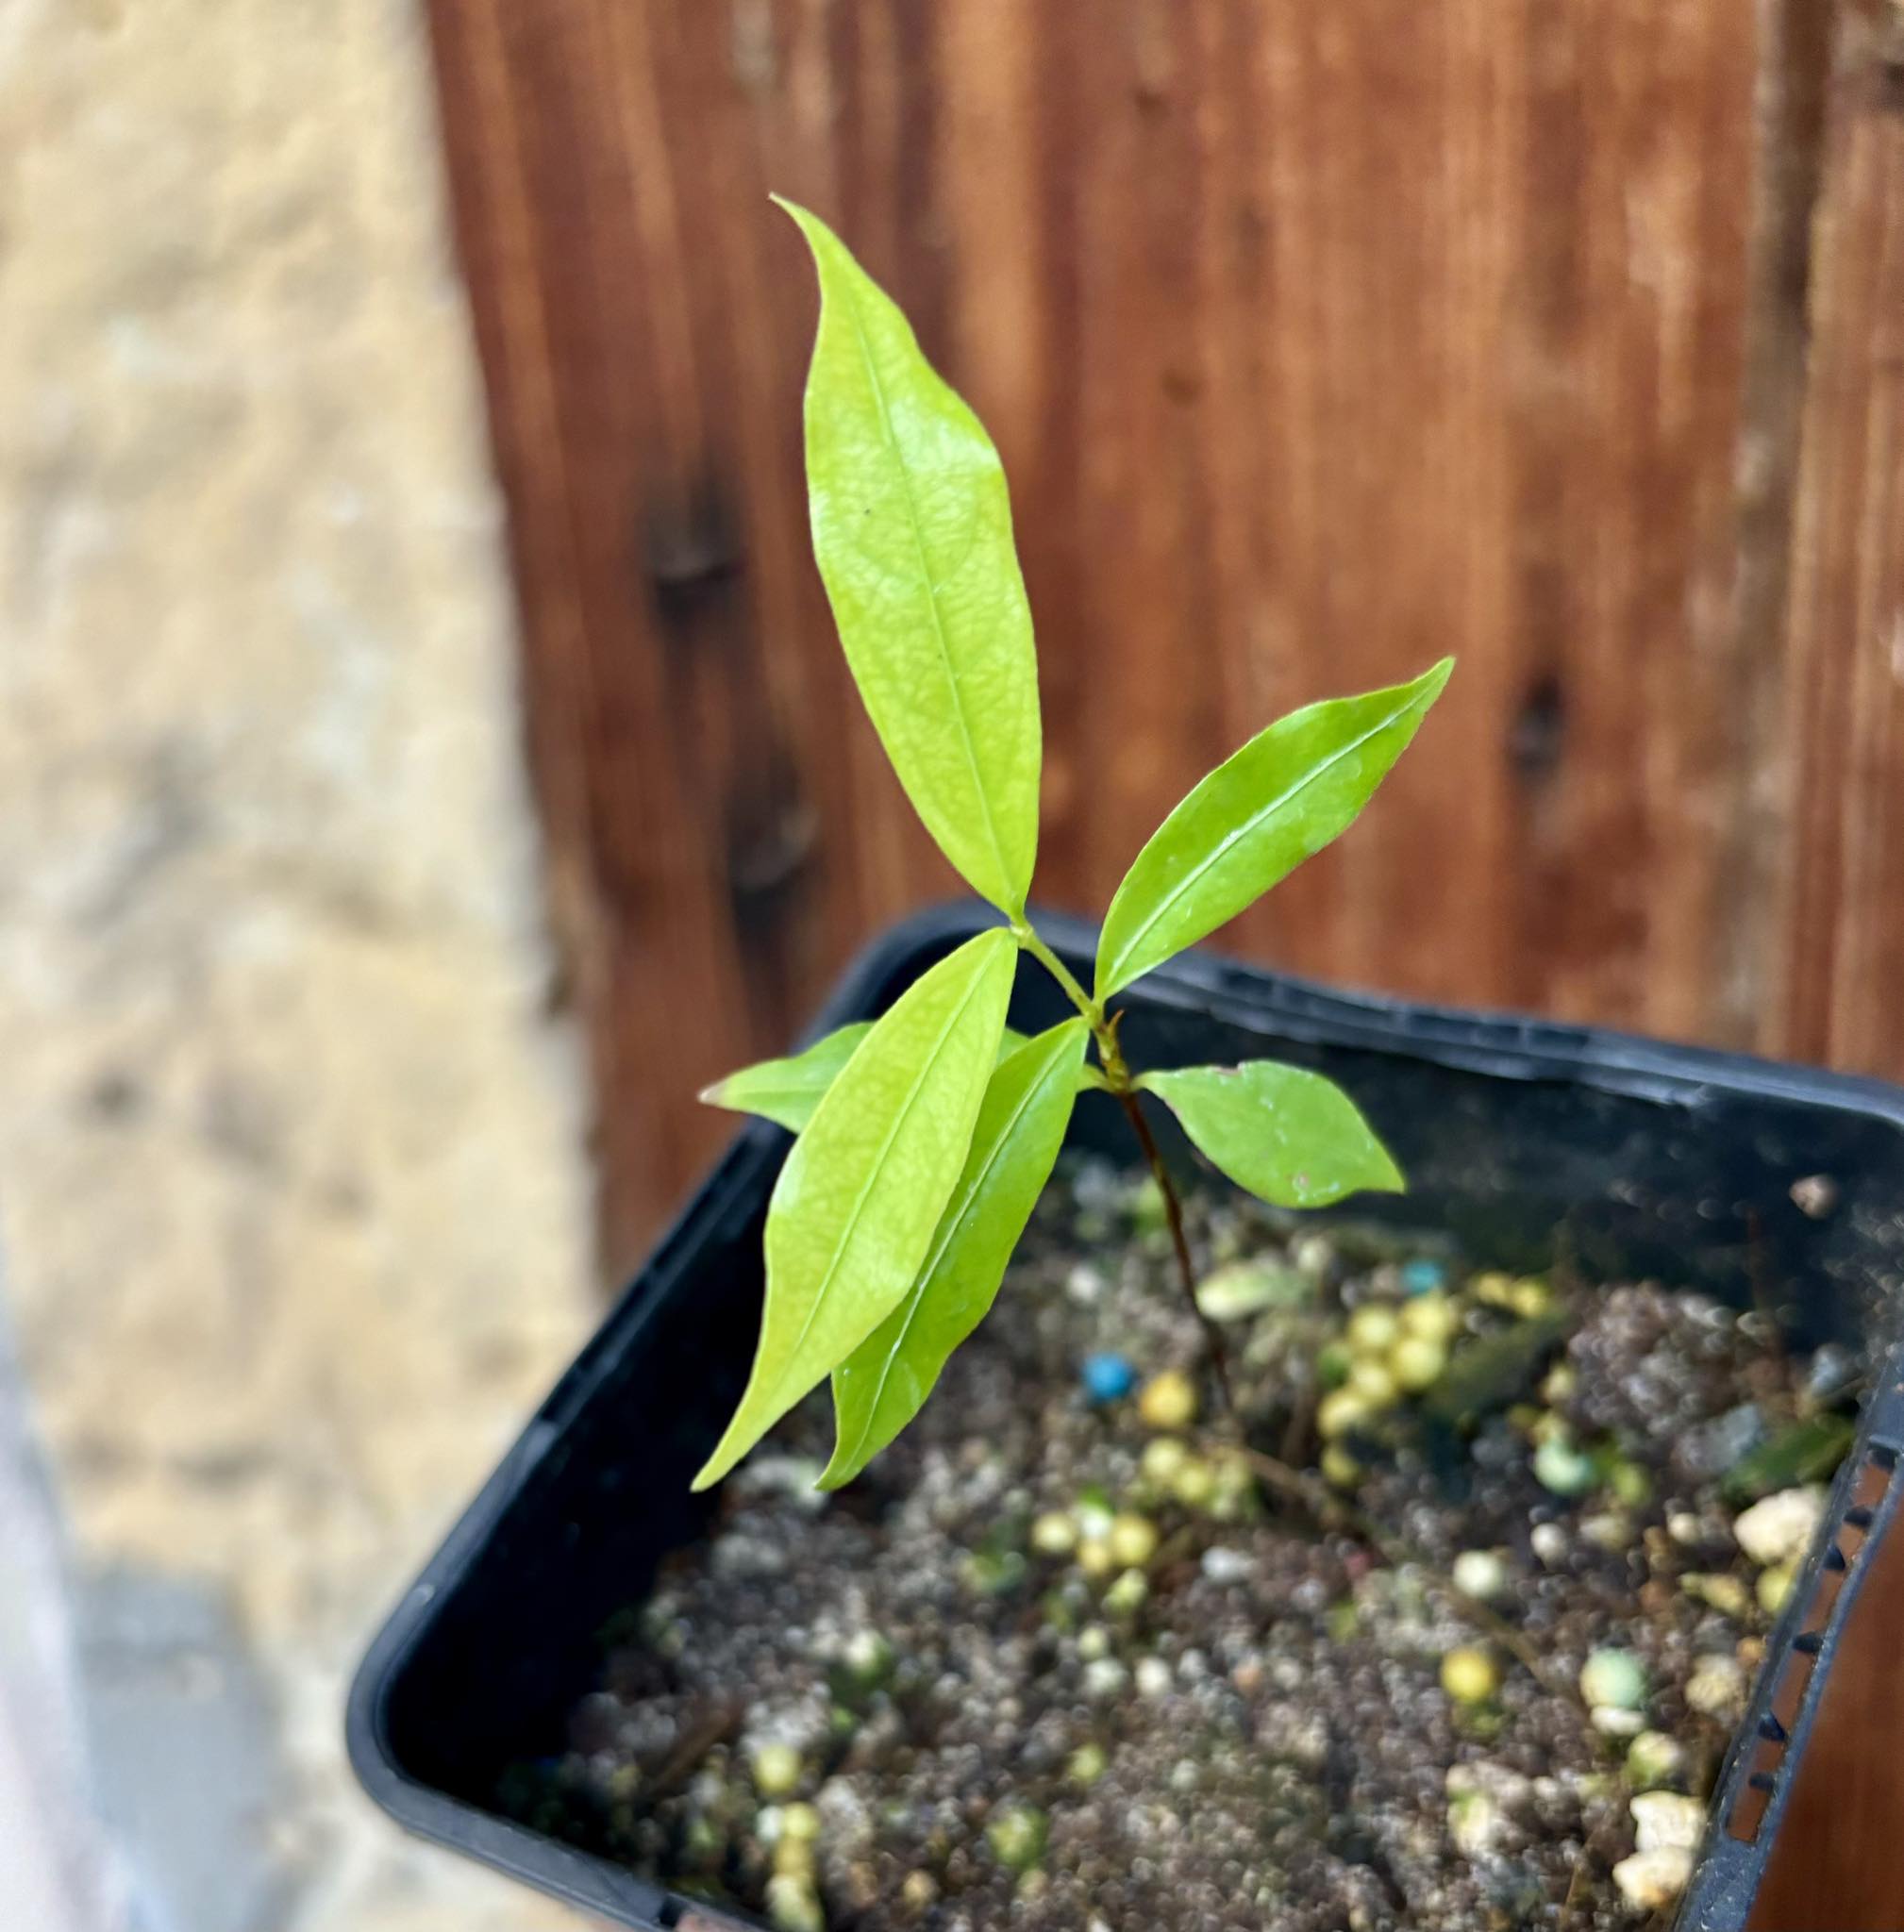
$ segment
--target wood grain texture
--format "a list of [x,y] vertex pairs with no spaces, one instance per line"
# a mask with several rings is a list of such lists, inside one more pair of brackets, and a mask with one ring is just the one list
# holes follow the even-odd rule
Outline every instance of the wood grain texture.
[[1812,341],[1787,638],[1784,694],[1795,750],[1795,809],[1787,834],[1784,996],[1762,1038],[1798,1057],[1904,1074],[1904,8],[1881,5],[1846,11],[1833,86],[1812,274]]
[[1447,699],[1361,826],[1228,935],[1252,955],[1353,982],[1695,1035],[1749,1031],[1719,1002],[1741,379],[1750,269],[1756,36],[1733,4],[1464,0],[1438,8],[1122,0],[1076,10],[980,0],[846,5],[809,0],[440,0],[435,16],[452,179],[493,399],[529,641],[526,689],[565,948],[596,1041],[610,1258],[628,1257],[725,1131],[686,1096],[734,1061],[780,1046],[848,949],[883,919],[952,886],[885,770],[841,665],[804,537],[797,402],[814,301],[796,237],[764,202],[771,185],[826,212],[915,316],[924,342],[990,423],[1007,458],[1041,639],[1049,745],[1041,896],[1098,909],[1156,820],[1209,765],[1282,708],[1411,674],[1450,647],[1462,660]]
[[[1461,658],[1450,692],[1362,824],[1223,937],[1254,957],[1343,981],[1741,1044],[1904,1077],[1904,11],[1891,0],[1349,0],[1273,8],[1257,0],[431,0],[451,181],[490,393],[526,626],[525,691],[560,940],[597,1067],[607,1271],[630,1261],[729,1128],[690,1098],[711,1076],[784,1045],[851,949],[886,920],[955,886],[888,774],[838,654],[805,535],[798,398],[815,308],[809,265],[769,187],[826,214],[911,313],[928,351],[984,416],[1006,458],[1040,638],[1047,750],[1040,897],[1096,912],[1156,821],[1209,765],[1282,708]],[[1895,1728],[1860,1730],[1855,1709],[1827,1727],[1790,1899],[1896,1899]],[[1896,1558],[1866,1592],[1856,1669],[1904,1607]]]
[[[1841,13],[1810,273],[1810,354],[1792,566],[1784,694],[1792,729],[1795,810],[1785,830],[1783,999],[1765,1018],[1765,1043],[1808,1058],[1904,1073],[1904,8],[1879,4]],[[1904,1732],[1904,1672],[1898,1668],[1898,1631],[1904,1628],[1904,1537],[1894,1527],[1858,1605],[1785,1820],[1754,1922],[1754,1932],[1895,1932],[1904,1924],[1904,1782],[1897,1744]]]

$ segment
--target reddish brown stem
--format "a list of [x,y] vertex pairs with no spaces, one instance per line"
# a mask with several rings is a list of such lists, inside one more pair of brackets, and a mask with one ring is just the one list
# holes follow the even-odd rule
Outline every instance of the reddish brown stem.
[[1143,1111],[1137,1093],[1126,1086],[1113,1090],[1130,1124],[1162,1198],[1182,1291],[1203,1333],[1206,1351],[1225,1411],[1233,1419],[1239,1416],[1229,1379],[1226,1345],[1219,1326],[1205,1313],[1197,1298],[1195,1274],[1184,1228],[1180,1200]]
[[1090,1026],[1103,1071],[1105,1088],[1118,1099],[1131,1125],[1164,1202],[1181,1288],[1204,1336],[1206,1350],[1225,1411],[1241,1434],[1241,1424],[1228,1376],[1227,1354],[1221,1331],[1203,1310],[1196,1298],[1195,1274],[1184,1229],[1180,1200],[1144,1114],[1117,1038],[1122,1014],[1106,1015],[1101,999],[1086,992],[1077,979],[1022,916],[1013,921],[1012,932],[1022,946],[1045,966]]

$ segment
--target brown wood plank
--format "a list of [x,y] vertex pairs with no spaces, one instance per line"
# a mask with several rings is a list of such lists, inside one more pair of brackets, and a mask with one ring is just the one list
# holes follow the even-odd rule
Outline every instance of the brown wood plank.
[[[1896,1074],[1904,1069],[1904,13],[1892,7],[1842,8],[1811,264],[1809,364],[1783,665],[1795,808],[1787,823],[1781,994],[1762,1017],[1763,1043],[1776,1050]],[[1801,1932],[1825,1924],[1852,1932],[1893,1932],[1904,1924],[1903,1790],[1897,1740],[1904,1731],[1904,1674],[1897,1669],[1897,1631],[1904,1626],[1904,1537],[1894,1528],[1857,1609],[1788,1811],[1754,1924],[1755,1932]]]
[[[764,199],[776,188],[827,214],[912,313],[927,348],[985,415],[1006,456],[1041,641],[1048,748],[1040,894],[1095,911],[1155,821],[1211,761],[1283,708],[1409,673],[1453,648],[1461,671],[1423,741],[1361,826],[1225,936],[1253,956],[1345,981],[1716,1040],[1904,1075],[1904,31],[1887,0],[1460,0],[1268,8],[1251,0],[431,0],[449,169],[478,331],[526,626],[525,688],[557,927],[597,1069],[607,1268],[629,1261],[728,1129],[691,1099],[720,1070],[783,1043],[855,944],[894,913],[955,889],[886,771],[841,662],[806,543],[797,405],[814,304],[801,246]],[[1821,1740],[1783,1884],[1895,1902],[1895,1780],[1854,1714]]]
[[684,8],[648,0],[440,0],[434,10],[452,179],[492,392],[529,641],[526,691],[561,925],[600,1067],[608,1253],[626,1259],[725,1132],[689,1096],[727,1064],[781,1042],[843,957],[877,922],[956,884],[905,809],[845,681],[804,542],[797,398],[813,308],[808,267],[764,193],[777,186],[837,220],[992,425],[1007,458],[1041,636],[1050,754],[1041,894],[1098,909],[1145,833],[1206,766],[1283,707],[1410,673],[1450,647],[1463,666],[1428,735],[1362,824],[1228,936],[1256,956],[1364,984],[1688,1033],[1725,1031],[1713,989],[1733,481],[1745,291],[1755,44],[1734,7],[1466,0],[1439,8],[1117,0],[1085,10],[978,0],[821,6],[817,0],[733,0]]
[[1812,270],[1812,342],[1787,639],[1785,692],[1795,734],[1796,809],[1791,823],[1786,969],[1782,1007],[1769,1016],[1766,1043],[1799,1057],[1897,1074],[1904,1072],[1904,12],[1890,7],[1849,9],[1833,93]]

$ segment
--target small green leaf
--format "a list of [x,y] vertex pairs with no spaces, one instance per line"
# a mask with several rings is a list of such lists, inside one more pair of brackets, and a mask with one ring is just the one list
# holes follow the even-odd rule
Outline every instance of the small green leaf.
[[1727,1472],[1722,1480],[1722,1494],[1736,1507],[1795,1485],[1821,1480],[1832,1474],[1851,1446],[1856,1431],[1852,1421],[1834,1413],[1827,1413],[1786,1425],[1768,1441],[1746,1454]]
[[1402,1191],[1406,1184],[1390,1156],[1348,1097],[1334,1083],[1318,1074],[1269,1061],[1250,1061],[1235,1067],[1203,1067],[1139,1075],[1136,1086],[1160,1096],[1173,1109],[1193,1142],[1233,1182],[1273,1205],[1294,1208],[1321,1207],[1357,1191]]
[[1204,778],[1174,809],[1142,850],[1118,888],[1104,922],[1097,956],[1096,992],[1105,999],[1234,917],[1349,825],[1407,745],[1451,673],[1453,658],[1445,658],[1411,683],[1305,708],[1271,724]]
[[765,1118],[797,1134],[806,1127],[821,1099],[872,1027],[871,1022],[857,1022],[833,1030],[798,1055],[760,1062],[737,1071],[701,1091],[699,1098],[709,1105]]
[[1425,1397],[1426,1412],[1455,1427],[1526,1397],[1537,1381],[1544,1361],[1566,1338],[1570,1322],[1564,1312],[1549,1309],[1515,1322],[1509,1327],[1465,1341],[1455,1347],[1443,1373]]
[[960,1174],[996,1054],[1017,951],[1010,932],[992,930],[977,936],[920,977],[877,1023],[827,1092],[786,1160],[770,1201],[765,1228],[766,1295],[760,1341],[746,1390],[723,1439],[693,1481],[695,1490],[706,1489],[731,1469],[778,1419],[860,1345],[902,1298],[919,1272],[943,1209]]
[[1058,1156],[1072,1109],[1089,1028],[1075,1018],[1027,1042],[999,1063],[987,1089],[966,1161],[939,1224],[926,1262],[910,1291],[878,1328],[833,1374],[838,1440],[820,1487],[836,1488],[852,1478],[899,1434],[923,1406],[950,1355],[970,1335],[993,1305],[1007,1265]]
[[[834,1030],[796,1056],[756,1063],[734,1073],[701,1091],[698,1098],[707,1104],[768,1119],[796,1134],[805,1129],[817,1105],[872,1026],[870,1022],[855,1022]],[[1000,1040],[1000,1059],[1025,1042],[1027,1036],[1007,1025]]]
[[1195,1284],[1195,1300],[1202,1314],[1219,1323],[1241,1321],[1272,1308],[1297,1308],[1315,1302],[1317,1292],[1316,1278],[1291,1265],[1259,1257],[1230,1261],[1203,1275]]
[[814,550],[851,670],[895,772],[928,831],[974,890],[1010,914],[1022,913],[1035,860],[1042,738],[1031,619],[1015,551],[1007,485],[996,451],[973,412],[927,364],[905,318],[825,224],[805,209],[781,202],[810,242],[823,299],[805,406],[808,483]]

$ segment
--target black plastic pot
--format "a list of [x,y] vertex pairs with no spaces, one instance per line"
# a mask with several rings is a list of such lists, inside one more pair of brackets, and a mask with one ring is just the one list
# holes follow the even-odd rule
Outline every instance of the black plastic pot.
[[[1677,1922],[1684,1932],[1745,1926],[1852,1598],[1904,1490],[1895,1478],[1904,1440],[1904,1381],[1893,1348],[1904,1271],[1904,1092],[1880,1084],[1598,1032],[1344,995],[1194,955],[1149,976],[1128,999],[1124,1039],[1140,1065],[1271,1056],[1329,1072],[1349,1089],[1402,1159],[1412,1191],[1388,1210],[1400,1222],[1446,1226],[1472,1255],[1511,1269],[1545,1266],[1561,1242],[1589,1278],[1651,1276],[1745,1304],[1769,1290],[1798,1347],[1837,1340],[1874,1347],[1881,1366],[1820,1536],[1771,1642],[1751,1709],[1723,1769],[1704,1852]],[[643,1596],[660,1557],[698,1537],[710,1508],[687,1485],[739,1394],[757,1329],[761,1220],[788,1138],[760,1124],[743,1130],[391,1618],[360,1667],[348,1707],[349,1754],[368,1792],[402,1824],[615,1922],[646,1929],[738,1924],[497,1814],[492,1800],[504,1767],[561,1749],[565,1716],[595,1677],[603,1622]],[[959,907],[909,920],[871,948],[848,974],[820,1024],[877,1014],[920,973],[987,921],[979,909]],[[1028,1030],[1061,1018],[1059,993],[1030,967],[1021,974],[1011,1019]],[[1072,1142],[1124,1153],[1123,1124],[1107,1103],[1079,1104]],[[1083,925],[1052,919],[1044,928],[1081,971],[1095,936]]]

